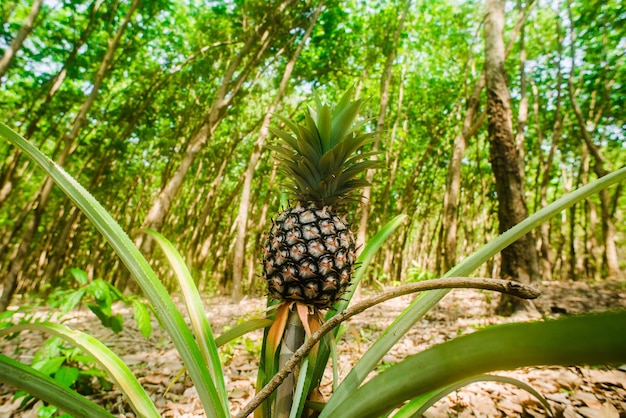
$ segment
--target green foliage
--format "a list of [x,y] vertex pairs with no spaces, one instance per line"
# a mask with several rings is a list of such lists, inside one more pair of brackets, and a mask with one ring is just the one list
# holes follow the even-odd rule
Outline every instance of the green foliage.
[[415,282],[432,279],[436,277],[432,272],[424,270],[413,260],[407,272],[408,279],[407,277],[407,282]]
[[133,308],[135,321],[139,331],[148,339],[152,332],[151,318],[149,305],[142,301],[138,295],[125,295],[112,284],[102,279],[89,280],[86,273],[82,270],[75,268],[69,271],[80,287],[76,289],[57,289],[48,297],[47,305],[62,316],[69,312],[81,303],[86,303],[87,307],[95,314],[103,325],[117,333],[121,332],[123,328],[123,320],[122,313],[113,313],[113,306],[117,301]]
[[[232,225],[238,214],[242,177],[254,149],[261,120],[273,98],[291,54],[299,43],[319,2],[295,1],[278,14],[277,3],[258,0],[213,3],[206,7],[167,0],[141,2],[104,71],[103,81],[80,129],[76,115],[86,106],[105,53],[131,2],[69,1],[45,3],[33,29],[0,81],[1,122],[6,123],[84,184],[105,209],[94,210],[92,197],[57,172],[55,179],[65,190],[53,189],[43,204],[45,170],[56,171],[50,160],[41,157],[36,165],[25,155],[33,152],[0,142],[0,266],[10,265],[25,239],[29,222],[41,222],[32,232],[32,243],[23,252],[19,287],[50,294],[49,303],[62,314],[83,303],[108,327],[120,331],[123,325],[114,308],[116,302],[131,306],[141,333],[150,334],[150,309],[168,331],[185,362],[209,416],[228,415],[214,347],[197,298],[189,297],[189,309],[196,322],[191,331],[168,297],[180,281],[170,274],[168,263],[155,263],[153,271],[122,232],[140,229],[153,202],[189,152],[197,155],[159,232],[175,240],[192,274],[183,274],[189,293],[227,291],[230,285]],[[367,103],[365,132],[382,127],[380,148],[389,169],[372,180],[368,241],[400,211],[408,216],[373,259],[364,281],[380,280],[383,286],[438,276],[442,212],[449,164],[473,87],[482,72],[482,1],[412,1],[395,51],[391,40],[405,2],[349,2],[327,0],[298,61],[276,113],[290,116],[314,89],[326,102],[334,102],[352,84]],[[521,42],[518,36],[505,63],[515,119],[527,99],[529,110],[519,149],[523,152],[528,207],[534,212],[626,163],[624,127],[626,119],[624,41],[626,33],[622,1],[577,1],[535,4],[524,25],[525,68],[521,68]],[[570,203],[533,224],[541,238],[544,276],[602,279],[606,276],[606,247],[613,242],[619,247],[625,236],[624,211],[626,199],[622,185],[614,189],[574,196]],[[496,198],[489,162],[486,125],[478,123],[462,160],[457,257],[464,260],[452,274],[490,274],[497,262],[489,257],[508,244],[497,237]],[[274,172],[274,160],[264,151],[257,163],[246,241],[246,274],[252,279],[259,272],[257,244],[268,215],[289,202],[274,186],[284,174]],[[402,315],[348,377],[358,383],[339,385],[331,402],[340,403],[350,396],[391,344],[447,292],[426,293]],[[27,16],[32,2],[11,1],[0,4],[0,50],[11,44]],[[221,90],[239,84],[243,90],[220,112],[221,122],[213,126],[210,139],[199,149],[185,148],[204,123]],[[35,383],[27,390],[71,406],[84,404],[73,392],[55,392],[55,378],[29,370]],[[126,264],[152,304],[127,296],[108,286],[124,276]],[[5,329],[19,316],[21,324],[34,324],[36,308],[23,297],[16,310],[0,313],[0,328]],[[255,60],[241,52],[252,38],[270,27],[268,46]],[[2,356],[0,377],[6,378],[26,371]],[[516,7],[507,9],[505,37],[509,39],[520,13]],[[386,111],[382,112],[386,59],[392,55]],[[246,331],[236,327],[215,340],[216,347]],[[571,85],[585,121],[578,121],[568,90]],[[94,272],[94,282],[69,267],[77,265]],[[58,375],[67,383],[73,379],[73,364]],[[249,292],[260,288],[258,279],[243,284]],[[582,138],[586,130],[601,157]],[[308,367],[318,377],[323,362]],[[94,416],[108,416],[88,403]],[[480,94],[478,111],[484,110],[485,94]],[[232,63],[238,63],[230,79],[225,78]],[[67,198],[76,201],[85,215],[72,207]],[[333,347],[321,346],[320,356]]]
[[[198,155],[174,199],[161,233],[177,237],[177,246],[185,256],[200,288],[220,292],[231,286],[229,248],[232,220],[237,216],[241,179],[255,143],[261,121],[276,92],[289,58],[298,45],[318,2],[292,2],[280,16],[274,16],[276,4],[258,0],[212,4],[209,8],[163,0],[141,3],[121,39],[95,99],[63,165],[92,192],[128,232],[140,228],[156,196],[177,169],[190,141],[212,107],[230,63],[238,62],[238,53],[256,31],[274,23],[276,34],[257,64],[244,55],[229,86],[243,81],[243,92],[223,111],[222,120]],[[291,115],[313,89],[327,102],[336,102],[343,91],[353,84],[368,104],[365,116],[377,121],[380,111],[382,74],[387,57],[395,52],[380,145],[389,170],[375,175],[369,201],[376,216],[370,220],[368,237],[393,217],[397,207],[411,217],[390,252],[403,259],[402,266],[415,259],[423,270],[439,273],[441,212],[452,145],[482,66],[482,3],[474,1],[412,1],[396,50],[392,46],[392,36],[406,2],[344,2],[327,0],[296,65],[276,114]],[[591,137],[609,161],[609,171],[624,164],[624,69],[620,2],[571,2],[571,19],[565,1],[557,5],[538,3],[525,21],[524,44],[527,61],[524,71],[529,109],[523,145],[529,208],[542,207],[542,184],[545,176],[545,197],[551,201],[594,178],[592,156],[586,150],[567,92],[570,68],[580,107],[595,127]],[[130,4],[71,0],[51,6],[44,3],[36,24],[0,82],[3,120],[54,159],[60,158],[78,113],[85,104],[109,42]],[[104,240],[88,226],[88,220],[67,209],[66,196],[53,190],[43,211],[24,265],[33,290],[61,287],[65,273],[71,266],[80,266],[113,283],[123,275]],[[478,125],[475,137],[469,138],[462,168],[459,215],[468,221],[459,230],[459,257],[466,256],[496,235],[495,198],[488,159],[485,124]],[[0,144],[0,235],[7,239],[0,252],[0,262],[8,264],[22,237],[45,176],[7,144]],[[549,222],[550,270],[584,258],[585,264],[574,265],[570,276],[602,278],[602,225],[589,226],[600,205],[597,197],[576,207],[565,219],[558,217]],[[285,205],[273,188],[283,174],[273,175],[274,160],[265,150],[257,164],[244,265],[249,278],[261,270],[256,263],[262,218]],[[14,0],[1,6],[0,44],[7,47],[15,37],[32,3]],[[513,101],[513,115],[517,115],[521,104],[520,43],[516,39],[506,62]],[[506,18],[507,40],[520,15],[517,8],[509,9]],[[624,193],[615,193],[614,220],[623,219]],[[383,271],[387,280],[406,281],[406,270]],[[257,280],[248,280],[243,287],[261,293]],[[618,243],[626,232],[622,223],[615,222]],[[367,132],[377,129],[373,122],[363,126]],[[175,288],[175,282],[164,279],[165,287]],[[480,95],[480,109],[484,108],[485,95]],[[585,244],[598,241],[594,250]],[[572,256],[563,247],[577,250]]]
[[[321,417],[333,416],[339,409],[344,417],[377,416],[413,397],[439,391],[478,373],[538,364],[613,363],[626,361],[626,312],[605,313],[545,322],[514,324],[485,329],[434,347],[391,366],[362,386],[364,379],[401,336],[449,291],[443,289],[424,293],[409,306],[374,344],[337,389],[322,412]],[[103,234],[131,270],[156,309],[156,313],[176,344],[194,380],[208,416],[228,416],[226,395],[216,341],[212,335],[197,289],[180,255],[169,242],[156,232],[150,232],[164,250],[182,288],[192,325],[192,330],[183,322],[168,293],[155,278],[155,274],[115,221],[84,188],[24,139],[0,124],[0,134],[28,154],[48,173]],[[0,379],[32,393],[65,410],[72,411],[75,407],[72,392],[65,385],[77,382],[78,374],[64,363],[74,355],[50,343],[36,360],[40,370],[29,368],[0,355]],[[139,415],[156,416],[156,409],[128,368],[104,344],[85,334],[74,331],[62,325],[48,322],[16,325],[0,331],[0,336],[27,329],[45,330],[70,341],[88,352],[119,384]],[[446,276],[469,274],[509,244],[566,208],[626,178],[625,167],[573,192],[541,210],[501,235],[454,267]],[[329,354],[318,350],[317,356],[305,357],[301,365],[291,416],[299,414],[309,391],[319,380],[315,372],[316,368],[325,366]],[[362,253],[361,260],[366,266],[395,229],[402,223],[404,216],[398,216],[384,228]],[[94,305],[107,312],[118,291],[97,283],[88,293],[95,299]],[[339,303],[330,313],[331,317],[347,307],[348,300]],[[351,297],[365,270],[361,268],[347,299]],[[15,378],[16,370],[29,374],[25,382]],[[75,277],[79,283],[85,283],[85,275],[76,270]],[[268,371],[259,371],[262,382],[269,379]],[[88,406],[94,416],[101,413],[97,406]],[[58,381],[51,381],[49,375],[53,375]],[[417,370],[417,375],[406,370]]]
[[[98,392],[112,390],[112,385],[105,373],[99,369],[91,356],[83,354],[81,350],[75,347],[68,347],[60,337],[51,337],[36,351],[31,364],[32,368],[52,378],[59,385],[66,388],[70,388],[82,395],[91,395]],[[33,396],[21,390],[16,392],[14,399],[23,398],[22,405],[29,401]],[[50,405],[40,408],[37,414],[48,414],[56,412],[56,407]]]

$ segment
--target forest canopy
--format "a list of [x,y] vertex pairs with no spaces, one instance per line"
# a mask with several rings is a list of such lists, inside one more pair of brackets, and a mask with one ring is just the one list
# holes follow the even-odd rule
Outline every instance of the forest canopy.
[[[409,219],[379,255],[365,284],[390,284],[436,276],[500,233],[498,191],[492,166],[487,109],[490,78],[486,78],[485,3],[471,0],[319,1],[121,1],[3,1],[0,6],[0,120],[34,144],[80,181],[107,209],[158,267],[165,263],[141,229],[154,228],[170,239],[184,256],[203,292],[264,293],[260,261],[264,233],[274,214],[289,203],[285,177],[276,167],[269,126],[282,127],[277,114],[301,121],[315,91],[323,101],[336,102],[351,85],[365,102],[362,112],[368,131],[380,131],[379,140],[366,146],[377,149],[386,168],[373,174],[362,205],[353,204],[350,219],[362,244],[394,216],[404,213]],[[568,192],[625,165],[626,157],[624,129],[626,124],[626,9],[621,1],[516,1],[506,1],[503,35],[505,80],[510,96],[511,125],[527,211],[532,213]],[[0,267],[3,289],[0,311],[6,309],[12,294],[44,293],[56,287],[71,285],[70,268],[81,268],[122,288],[134,285],[117,257],[80,212],[19,150],[3,140],[0,145]],[[620,278],[624,271],[625,201],[621,184],[584,201],[532,232],[531,245],[536,251],[539,277],[544,280]],[[498,277],[501,262],[500,257],[483,266],[480,275]],[[164,283],[170,282],[168,269],[160,266]]]

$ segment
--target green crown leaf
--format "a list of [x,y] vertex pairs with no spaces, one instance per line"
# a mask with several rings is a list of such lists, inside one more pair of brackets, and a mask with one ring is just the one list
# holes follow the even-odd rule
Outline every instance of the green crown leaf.
[[355,88],[351,88],[346,91],[337,105],[333,107],[327,104],[322,103],[318,96],[314,93],[315,107],[309,107],[309,112],[305,114],[304,124],[298,124],[277,114],[278,119],[284,123],[291,133],[273,127],[269,130],[280,140],[266,147],[275,152],[282,172],[294,182],[289,188],[297,200],[304,203],[310,202],[322,206],[340,206],[360,198],[359,190],[369,185],[367,181],[358,177],[368,170],[382,167],[381,162],[370,158],[377,156],[378,152],[364,151],[363,147],[375,141],[376,137],[375,133],[358,133],[369,120],[355,122],[364,101],[360,99],[351,101]]

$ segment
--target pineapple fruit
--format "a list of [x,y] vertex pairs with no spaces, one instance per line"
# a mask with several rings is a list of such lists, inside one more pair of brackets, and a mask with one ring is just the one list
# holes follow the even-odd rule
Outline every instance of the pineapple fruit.
[[356,243],[345,214],[348,203],[360,200],[359,189],[368,184],[365,180],[357,178],[368,169],[378,167],[378,162],[369,159],[372,153],[362,152],[362,147],[373,141],[373,133],[358,133],[366,121],[354,123],[362,104],[362,100],[351,101],[352,89],[349,89],[335,107],[321,103],[317,95],[315,108],[310,107],[302,125],[280,117],[292,133],[272,128],[272,133],[279,138],[278,143],[269,147],[275,151],[280,168],[292,182],[288,187],[292,194],[294,204],[282,212],[274,219],[263,248],[263,274],[271,297],[284,302],[298,302],[317,309],[329,309],[347,290],[354,270]]

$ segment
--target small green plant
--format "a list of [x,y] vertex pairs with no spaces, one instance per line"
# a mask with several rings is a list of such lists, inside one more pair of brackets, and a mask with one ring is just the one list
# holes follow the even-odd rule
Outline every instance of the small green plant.
[[[50,377],[62,387],[70,388],[83,395],[91,395],[97,392],[111,390],[112,386],[104,372],[97,367],[94,359],[75,347],[69,347],[61,338],[51,337],[35,353],[30,367]],[[57,412],[57,408],[52,405],[45,405],[39,409],[38,416],[46,416]],[[15,395],[15,400],[23,396],[22,406],[33,398],[30,394],[19,390]]]
[[[123,315],[114,312],[113,307],[117,301],[133,308],[135,321],[139,330],[148,339],[152,333],[151,318],[148,305],[135,295],[124,296],[116,287],[101,279],[89,280],[87,273],[80,269],[75,268],[69,270],[71,282],[67,281],[66,286],[76,288],[64,289],[60,288],[52,292],[45,302],[45,315],[34,316],[34,312],[41,312],[40,306],[32,306],[27,308],[29,312],[19,311],[8,311],[4,313],[0,328],[9,327],[16,324],[24,324],[43,323],[47,321],[63,322],[66,315],[80,304],[85,304],[88,308],[99,320],[103,326],[117,333],[123,330]],[[82,395],[90,395],[98,391],[111,391],[112,385],[105,373],[98,367],[93,357],[86,355],[78,348],[69,346],[59,337],[54,336],[48,339],[35,353],[31,367],[50,377],[61,386],[70,388]],[[55,405],[42,405],[37,412],[39,416],[52,416],[59,411]],[[31,395],[23,391],[17,391],[15,398],[24,397],[22,405],[32,399]]]
[[408,277],[407,282],[418,282],[420,281],[434,279],[436,276],[431,272],[421,269],[414,259],[411,263],[411,267],[408,268],[407,275]]
[[89,280],[86,272],[77,268],[72,268],[69,273],[79,286],[77,289],[57,289],[48,297],[47,305],[61,315],[65,315],[81,303],[86,303],[89,310],[93,312],[100,321],[103,326],[112,330],[117,334],[123,330],[123,314],[113,312],[113,306],[117,301],[133,308],[135,321],[139,331],[148,339],[152,332],[150,305],[146,303],[136,295],[125,295],[113,285],[101,279]]
[[[402,222],[403,216],[396,217],[368,243],[357,262],[361,264],[344,296],[329,310],[319,328],[312,331],[281,369],[276,371],[266,363],[259,369],[259,381],[266,383],[236,417],[243,418],[254,412],[263,416],[259,407],[294,370],[299,369],[290,416],[298,417],[304,403],[308,408],[321,410],[320,417],[360,418],[385,416],[395,408],[400,408],[395,417],[415,416],[440,396],[474,379],[496,379],[482,375],[487,372],[536,365],[613,364],[626,362],[626,312],[610,312],[539,322],[495,326],[453,339],[398,362],[364,383],[365,379],[397,341],[444,296],[454,287],[474,287],[536,297],[532,290],[511,282],[492,279],[467,279],[472,272],[511,243],[566,208],[626,178],[626,167],[582,187],[542,209],[466,258],[440,279],[420,281],[382,292],[365,301],[349,305],[354,290],[375,253]],[[150,232],[163,249],[178,278],[190,321],[189,326],[150,266],[123,230],[99,203],[77,182],[30,143],[1,123],[0,135],[19,148],[43,169],[72,200],[108,241],[134,277],[153,307],[156,317],[169,334],[185,365],[208,417],[229,417],[228,397],[217,347],[252,330],[268,327],[272,321],[265,319],[252,320],[237,326],[216,338],[205,315],[198,291],[180,255],[165,238],[154,232]],[[332,336],[344,320],[390,298],[416,292],[423,292],[385,331],[363,356],[341,383],[336,385],[332,396],[325,403],[311,396],[330,357],[336,358]],[[54,322],[46,321],[11,325],[0,330],[0,337],[28,330],[50,333],[79,348],[94,361],[120,389],[137,415],[144,417],[158,417],[159,413],[152,400],[122,360],[97,339]],[[0,354],[0,380],[47,402],[76,417],[112,417],[110,413],[41,371]],[[261,360],[268,358],[266,346],[262,346]],[[310,362],[308,355],[315,348],[315,362]]]

